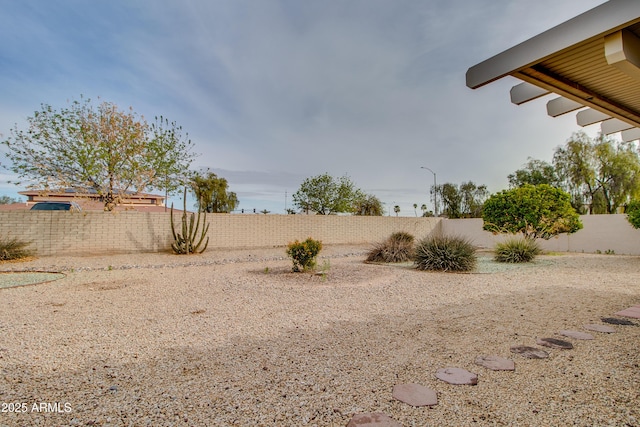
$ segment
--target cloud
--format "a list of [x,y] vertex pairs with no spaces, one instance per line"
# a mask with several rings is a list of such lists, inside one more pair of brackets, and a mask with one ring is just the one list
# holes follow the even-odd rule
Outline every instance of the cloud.
[[0,37],[9,42],[0,46],[0,93],[0,111],[12,113],[0,118],[0,133],[36,110],[42,101],[58,107],[81,94],[101,98],[135,110],[149,119],[160,114],[183,125],[201,154],[193,166],[218,169],[249,203],[280,206],[284,191],[295,191],[304,178],[326,172],[338,176],[348,174],[360,188],[377,193],[386,203],[423,203],[430,176],[419,166],[427,166],[438,172],[438,182],[476,181],[496,192],[506,185],[506,176],[524,163],[527,157],[550,157],[552,148],[564,142],[577,127],[571,119],[548,119],[540,102],[516,108],[508,102],[509,80],[474,91],[465,87],[464,74],[469,67],[509,47],[605,1],[597,0],[528,2],[509,0],[395,0],[305,1],[281,0],[203,0],[84,3],[72,1],[38,2],[5,2],[0,20]]

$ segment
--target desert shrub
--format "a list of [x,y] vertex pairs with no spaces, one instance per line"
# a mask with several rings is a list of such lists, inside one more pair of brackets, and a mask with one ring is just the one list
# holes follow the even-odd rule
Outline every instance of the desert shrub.
[[640,228],[640,200],[634,200],[627,205],[625,212],[627,215],[627,219],[631,225],[635,228]]
[[390,240],[392,241],[405,242],[413,243],[415,239],[413,235],[407,232],[401,231],[400,232],[396,232],[392,233],[389,239]]
[[30,242],[26,242],[15,238],[0,238],[0,260],[13,260],[27,257],[33,255],[34,251],[27,248],[30,244]]
[[523,238],[509,238],[503,242],[496,244],[494,251],[495,253],[495,260],[499,262],[512,263],[530,262],[538,255],[541,253],[541,249],[535,240]]
[[405,262],[411,260],[412,258],[414,247],[414,236],[406,232],[395,232],[388,238],[382,242],[376,243],[369,252],[366,260],[370,262],[379,262],[392,263]]
[[293,271],[296,272],[310,270],[314,269],[316,265],[316,257],[322,248],[322,244],[320,241],[309,238],[303,242],[299,242],[298,240],[288,244],[286,253],[293,260]]
[[437,235],[421,240],[416,247],[414,257],[414,261],[416,268],[422,270],[445,271],[469,271],[474,269],[477,263],[477,259],[474,247],[469,240],[462,237],[454,236]]

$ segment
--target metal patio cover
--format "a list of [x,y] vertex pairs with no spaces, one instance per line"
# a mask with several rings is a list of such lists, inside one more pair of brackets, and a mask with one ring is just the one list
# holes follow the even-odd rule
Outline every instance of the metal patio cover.
[[629,141],[640,139],[640,0],[611,0],[505,51],[468,69],[466,76],[467,87],[475,89],[509,75],[525,82],[511,88],[511,101],[518,105],[551,93],[561,95],[547,102],[547,113],[554,117],[577,110],[577,122],[581,127],[600,122],[604,135],[622,131],[622,140]]

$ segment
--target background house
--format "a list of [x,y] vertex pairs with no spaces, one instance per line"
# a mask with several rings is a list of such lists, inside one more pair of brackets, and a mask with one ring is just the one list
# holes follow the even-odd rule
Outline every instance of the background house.
[[[34,190],[22,191],[17,193],[27,198],[26,202],[6,205],[0,205],[0,210],[28,210],[36,203],[50,201],[73,201],[79,204],[84,210],[91,211],[102,211],[104,208],[104,203],[100,200],[100,196],[94,191],[77,190],[72,188],[51,191],[43,190]],[[147,193],[127,193],[116,206],[115,210],[120,211],[131,210],[145,212],[164,212],[166,209],[164,196]]]

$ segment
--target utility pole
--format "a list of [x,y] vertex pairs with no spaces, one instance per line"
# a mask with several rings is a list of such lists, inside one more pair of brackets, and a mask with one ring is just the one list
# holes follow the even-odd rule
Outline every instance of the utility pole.
[[421,169],[425,169],[429,171],[433,174],[434,180],[434,209],[435,217],[438,217],[438,212],[437,193],[437,188],[436,173],[429,168],[427,167],[422,166]]

